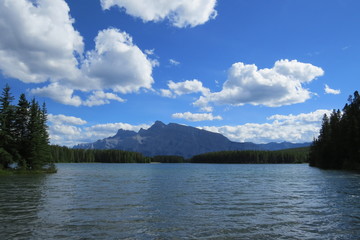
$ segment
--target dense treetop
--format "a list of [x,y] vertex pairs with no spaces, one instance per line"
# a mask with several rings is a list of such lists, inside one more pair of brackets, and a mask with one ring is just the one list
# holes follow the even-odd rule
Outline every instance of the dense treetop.
[[40,107],[39,103],[34,98],[29,102],[26,98],[25,94],[21,94],[17,105],[13,105],[11,101],[15,100],[10,91],[10,87],[6,85],[2,92],[0,99],[0,169],[8,169],[12,164],[16,164],[19,169],[37,171],[42,170],[46,166],[50,166],[51,160],[49,145],[49,137],[46,124],[47,118],[47,112],[45,104]]
[[359,92],[355,91],[353,96],[349,96],[348,102],[344,107],[342,112],[339,110],[333,110],[330,116],[324,115],[320,132],[318,138],[314,140],[310,150],[309,161],[311,166],[314,166],[327,169],[353,169],[360,170],[360,99]]
[[272,151],[227,151],[213,152],[197,155],[191,158],[191,163],[232,163],[255,164],[283,163],[303,163],[307,161],[308,157],[308,149],[306,146],[305,148],[287,149],[286,150]]

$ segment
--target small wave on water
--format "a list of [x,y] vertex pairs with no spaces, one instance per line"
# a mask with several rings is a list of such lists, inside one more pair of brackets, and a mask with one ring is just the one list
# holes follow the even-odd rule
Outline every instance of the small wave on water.
[[232,165],[192,164],[59,164],[57,174],[38,176],[0,176],[0,239],[357,239],[360,234],[360,174],[340,171],[325,171],[303,165]]

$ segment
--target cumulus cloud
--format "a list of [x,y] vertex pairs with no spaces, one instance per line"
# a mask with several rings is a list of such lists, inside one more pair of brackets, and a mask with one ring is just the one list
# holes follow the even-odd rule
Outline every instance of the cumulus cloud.
[[160,95],[164,97],[173,98],[175,97],[171,90],[167,89],[160,89]]
[[89,126],[86,120],[72,116],[61,115],[63,114],[57,115],[49,114],[48,117],[49,132],[51,144],[55,144],[69,146],[73,146],[80,143],[87,143],[92,142],[115,135],[119,129],[138,131],[142,128],[146,129],[150,127],[150,125],[144,124],[137,125],[133,125],[125,123],[110,123],[93,125]]
[[189,26],[192,27],[203,24],[209,20],[215,18],[217,14],[216,9],[215,11],[216,0],[182,0],[170,1],[148,0],[101,0],[101,5],[104,10],[109,9],[114,6],[118,7],[125,10],[127,14],[141,19],[145,22],[152,21],[156,22],[165,20],[165,19],[169,20],[172,25],[180,28]]
[[[69,8],[65,0],[39,0],[35,1],[23,0],[14,1],[2,0],[0,4],[0,69],[4,75],[21,80],[26,83],[41,83],[50,82],[41,88],[30,89],[32,93],[51,98],[61,103],[76,106],[84,105],[91,106],[109,103],[109,100],[124,101],[114,93],[105,93],[104,89],[123,94],[137,92],[141,89],[151,89],[153,83],[152,72],[153,67],[158,66],[159,62],[148,57],[154,51],[150,50],[146,54],[134,43],[130,35],[118,29],[111,28],[100,31],[95,39],[95,49],[83,53],[84,45],[83,40],[79,32],[74,29],[73,25],[74,21],[69,14]],[[90,93],[89,99],[81,99],[77,91]]]
[[95,91],[87,100],[83,102],[83,105],[88,106],[95,106],[102,105],[110,103],[109,99],[110,100],[114,100],[120,102],[125,102],[125,100],[113,93],[106,93],[102,91]]
[[183,113],[176,113],[172,114],[172,118],[185,119],[185,120],[194,122],[201,121],[209,121],[218,120],[222,120],[222,117],[220,116],[214,116],[210,113],[196,113],[187,112]]
[[68,116],[61,114],[58,115],[48,114],[48,121],[52,123],[61,124],[79,125],[83,125],[87,123],[87,121],[83,120],[83,119],[71,116]]
[[168,83],[168,88],[170,89],[161,89],[160,91],[162,96],[169,97],[174,97],[184,95],[184,94],[199,93],[206,95],[210,93],[209,89],[204,87],[201,81],[195,79],[193,80],[187,80],[183,82],[179,82],[175,83],[176,82],[170,81]]
[[58,102],[66,105],[79,106],[83,103],[80,97],[74,95],[74,90],[65,86],[59,84],[59,83],[55,82],[53,83],[52,83],[47,86],[40,88],[31,89],[30,92],[36,95],[50,98]]
[[233,141],[242,142],[253,142],[257,143],[280,142],[287,141],[296,143],[311,142],[313,138],[318,136],[322,119],[325,114],[330,114],[331,110],[320,109],[313,112],[294,115],[275,115],[271,116],[266,120],[271,120],[271,122],[259,124],[260,123],[247,123],[242,125],[228,126],[230,125],[222,126],[205,126],[200,128],[210,131],[220,133],[227,137]]
[[27,83],[35,83],[44,82],[50,79],[55,80],[65,78],[76,78],[80,71],[76,68],[77,62],[76,55],[82,55],[84,46],[83,40],[79,32],[74,29],[73,25],[74,21],[69,14],[69,8],[64,0],[37,0],[35,6],[34,1],[20,0],[1,0],[0,5],[0,68],[5,76],[16,78]]
[[115,92],[126,93],[135,92],[142,88],[150,88],[153,82],[152,73],[152,64],[144,53],[134,44],[130,35],[117,29],[105,29],[107,30],[100,31],[95,39],[95,50],[87,52],[83,65],[81,69],[86,77],[79,87],[84,88],[97,89],[112,88]]
[[342,92],[338,89],[339,90],[333,89],[331,89],[326,83],[325,86],[324,90],[326,94],[330,94],[337,95],[341,93]]
[[307,100],[311,97],[311,93],[308,89],[304,88],[304,84],[311,82],[318,77],[323,75],[324,71],[320,68],[308,63],[302,63],[295,60],[280,60],[275,62],[274,67],[270,69],[266,68],[262,69],[258,69],[256,65],[252,64],[246,64],[239,62],[232,65],[228,72],[228,79],[223,85],[223,89],[219,92],[203,95],[193,104],[200,107],[205,107],[212,102],[218,104],[227,104],[236,106],[240,106],[245,104],[262,105],[273,107],[301,103]]
[[84,136],[82,129],[82,125],[87,124],[87,121],[77,117],[72,116],[68,116],[61,114],[57,115],[49,114],[48,117],[48,122],[49,128],[48,130],[51,144],[63,145],[70,146],[75,142],[77,138],[80,138]]

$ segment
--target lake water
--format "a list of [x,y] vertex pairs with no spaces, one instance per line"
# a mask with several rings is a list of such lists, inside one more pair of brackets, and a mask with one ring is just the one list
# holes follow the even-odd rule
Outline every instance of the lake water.
[[268,239],[360,239],[360,174],[352,172],[338,171],[325,171],[303,165],[230,165],[202,164],[58,164],[58,174],[27,176],[0,176],[0,239]]

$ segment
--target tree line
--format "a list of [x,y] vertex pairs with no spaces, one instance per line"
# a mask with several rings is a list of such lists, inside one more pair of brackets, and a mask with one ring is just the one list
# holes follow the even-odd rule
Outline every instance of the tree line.
[[322,124],[318,138],[314,140],[310,149],[309,160],[310,167],[311,166],[327,169],[355,169],[360,170],[360,99],[359,92],[355,91],[353,96],[349,95],[348,102],[344,107],[342,113],[339,109],[333,111],[329,116],[325,114],[322,121]]
[[308,148],[298,148],[296,149],[291,149],[276,151],[259,151],[255,150],[237,151],[226,151],[212,152],[193,156],[190,160],[191,163],[223,163],[258,164],[262,164],[295,163],[302,163],[307,162],[308,158]]
[[63,146],[52,145],[50,148],[51,150],[51,157],[55,163],[95,163],[93,162],[101,163],[150,163],[152,159],[148,157],[144,157],[141,153],[126,151],[110,149],[105,150],[93,149],[73,149]]
[[0,169],[9,169],[12,164],[16,164],[19,169],[36,171],[43,170],[46,165],[48,170],[55,170],[54,165],[51,164],[51,158],[49,146],[49,136],[47,130],[47,112],[45,102],[41,107],[34,97],[31,101],[27,101],[25,94],[20,95],[17,105],[13,105],[12,103],[15,99],[13,95],[11,94],[9,85],[6,85],[3,89],[0,99]]
[[158,156],[153,156],[151,159],[152,162],[163,163],[183,163],[188,162],[183,158],[185,157],[174,155],[156,155]]
[[183,163],[187,161],[181,156],[177,156],[161,155],[150,157],[143,156],[141,153],[128,151],[119,150],[111,149],[102,150],[96,149],[79,149],[69,148],[65,146],[51,145],[50,147],[51,153],[51,157],[55,163],[149,163],[153,162],[164,163]]

